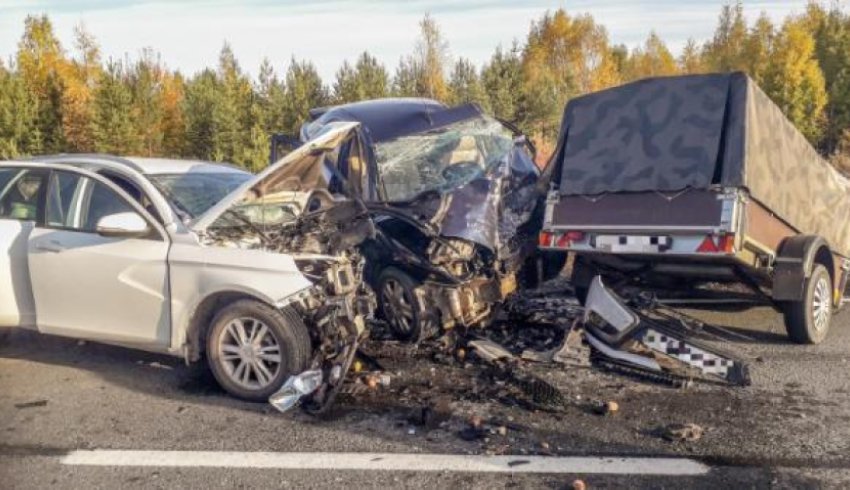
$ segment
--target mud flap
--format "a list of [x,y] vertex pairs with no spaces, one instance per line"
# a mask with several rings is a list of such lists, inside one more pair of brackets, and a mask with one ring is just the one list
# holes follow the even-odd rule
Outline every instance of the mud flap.
[[629,367],[633,371],[644,371],[656,378],[660,375],[667,375],[684,379],[700,379],[747,387],[751,383],[748,365],[731,355],[691,338],[685,331],[631,310],[623,299],[604,286],[598,275],[591,283],[584,315],[584,325],[588,341],[598,354],[612,363]]

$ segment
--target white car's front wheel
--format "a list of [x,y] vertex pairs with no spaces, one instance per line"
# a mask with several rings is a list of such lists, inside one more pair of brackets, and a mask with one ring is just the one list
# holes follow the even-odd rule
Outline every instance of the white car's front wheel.
[[289,376],[306,370],[310,355],[310,344],[308,332],[301,318],[291,309],[277,310],[263,303],[252,300],[239,300],[225,307],[215,316],[208,331],[207,342],[207,360],[211,371],[222,388],[233,396],[250,401],[264,401],[281,387]]

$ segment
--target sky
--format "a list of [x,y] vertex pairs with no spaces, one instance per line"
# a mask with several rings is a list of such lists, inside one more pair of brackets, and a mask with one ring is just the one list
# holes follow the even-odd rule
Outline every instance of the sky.
[[[711,38],[723,0],[699,1],[693,0],[363,0],[66,0],[0,0],[0,57],[5,60],[14,54],[23,29],[23,21],[28,14],[48,14],[64,48],[73,48],[73,27],[81,23],[99,42],[105,59],[137,56],[143,48],[154,48],[168,67],[190,74],[215,64],[223,42],[228,41],[245,71],[255,75],[263,58],[268,58],[278,73],[284,72],[292,57],[313,60],[325,81],[330,81],[344,59],[354,60],[365,49],[379,58],[392,73],[400,58],[413,50],[419,22],[425,13],[430,13],[440,25],[453,57],[463,56],[481,66],[498,46],[510,47],[513,41],[525,39],[531,23],[546,11],[563,7],[571,14],[587,12],[607,28],[612,41],[632,47],[639,45],[654,29],[677,54],[691,36],[699,41]],[[790,13],[802,13],[807,0],[744,0],[746,18],[753,20],[763,11],[777,22]]]

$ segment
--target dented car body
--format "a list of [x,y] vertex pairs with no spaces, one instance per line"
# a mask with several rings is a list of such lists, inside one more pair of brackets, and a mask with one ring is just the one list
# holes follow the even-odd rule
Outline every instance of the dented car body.
[[364,159],[358,169],[347,174],[350,187],[357,192],[375,222],[377,234],[362,250],[366,259],[365,278],[378,295],[380,316],[389,323],[397,337],[414,341],[457,327],[477,326],[489,319],[499,303],[537,272],[535,239],[542,219],[542,194],[538,188],[540,173],[534,163],[534,148],[515,129],[482,113],[476,105],[448,108],[434,101],[419,99],[385,99],[357,103],[313,111],[313,120],[302,127],[301,140],[306,141],[345,121],[360,124],[359,136]]

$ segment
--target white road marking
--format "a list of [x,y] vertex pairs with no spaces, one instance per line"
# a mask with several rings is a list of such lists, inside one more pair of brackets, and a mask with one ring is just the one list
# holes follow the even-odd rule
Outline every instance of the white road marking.
[[61,463],[67,465],[110,466],[252,468],[335,470],[410,471],[428,472],[433,471],[457,472],[500,473],[605,474],[686,476],[703,475],[709,471],[709,467],[695,460],[684,458],[608,457],[490,456],[435,454],[353,453],[335,453],[191,451],[99,450],[76,450],[61,458]]

